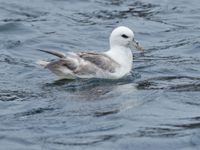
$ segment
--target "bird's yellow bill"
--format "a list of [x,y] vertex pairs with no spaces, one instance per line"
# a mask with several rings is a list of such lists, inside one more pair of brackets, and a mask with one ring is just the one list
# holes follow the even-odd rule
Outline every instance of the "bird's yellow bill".
[[143,47],[141,47],[139,43],[137,41],[133,40],[131,43],[131,47],[133,47],[141,51],[144,51]]

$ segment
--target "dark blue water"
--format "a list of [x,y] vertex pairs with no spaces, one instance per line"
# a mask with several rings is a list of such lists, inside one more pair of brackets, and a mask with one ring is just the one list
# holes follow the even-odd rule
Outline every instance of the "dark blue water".
[[[113,150],[187,150],[200,150],[200,5],[199,0],[103,0],[33,0],[0,0],[0,150],[59,150],[74,149],[81,150],[85,149],[96,150],[106,149]],[[47,48],[56,49],[66,52],[71,51],[78,52],[84,50],[91,50],[100,51],[107,50],[109,46],[108,39],[110,32],[119,25],[127,26],[135,31],[135,37],[145,49],[145,53],[136,53],[134,57],[134,65],[132,74],[126,78],[116,81],[97,80],[57,81],[55,76],[47,70],[41,68],[34,62],[40,59],[52,59],[52,56],[32,50],[36,48]]]

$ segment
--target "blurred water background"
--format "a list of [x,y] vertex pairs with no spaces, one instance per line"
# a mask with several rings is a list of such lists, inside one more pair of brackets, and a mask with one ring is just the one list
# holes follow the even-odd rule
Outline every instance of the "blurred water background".
[[[64,150],[68,149],[83,150],[99,150],[103,149],[116,150],[200,150],[200,5],[199,0],[33,0],[0,0],[0,146],[0,150]],[[135,53],[133,71],[129,77],[116,81],[91,80],[61,81],[56,81],[56,77],[51,73],[35,64],[36,59],[51,59],[55,57],[33,50],[37,48],[47,48],[56,49],[66,52],[71,51],[78,52],[85,50],[103,51],[109,48],[108,38],[111,30],[120,25],[127,26],[135,31],[135,37],[145,48],[145,53]]]

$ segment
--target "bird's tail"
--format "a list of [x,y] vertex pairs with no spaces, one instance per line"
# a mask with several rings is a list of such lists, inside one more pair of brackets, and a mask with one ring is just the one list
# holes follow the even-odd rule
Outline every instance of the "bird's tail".
[[38,60],[37,62],[36,60],[36,64],[40,65],[44,67],[46,67],[50,62],[42,60]]

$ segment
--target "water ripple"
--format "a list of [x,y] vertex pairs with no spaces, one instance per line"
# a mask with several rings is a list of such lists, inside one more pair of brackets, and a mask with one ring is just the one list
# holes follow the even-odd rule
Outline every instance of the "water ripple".
[[[83,1],[63,0],[41,0],[31,1],[23,0],[17,1],[9,0],[5,1],[0,0],[0,49],[0,115],[0,143],[2,149],[59,149],[63,150],[68,149],[135,149],[140,150],[147,149],[151,150],[192,149],[199,149],[200,108],[199,96],[200,86],[199,67],[200,59],[199,12],[199,0],[188,1],[184,0],[178,1],[166,1],[151,0],[145,1],[133,0],[87,0]],[[124,25],[134,29],[136,38],[146,50],[142,53],[134,52],[133,71],[130,75],[122,79],[113,81],[93,79],[87,80],[77,80],[73,81],[65,80],[56,81],[56,77],[47,70],[41,68],[34,63],[38,60],[51,58],[44,54],[38,53],[31,50],[41,47],[61,49],[77,52],[84,49],[100,51],[109,47],[108,38],[111,30],[118,25]]]

